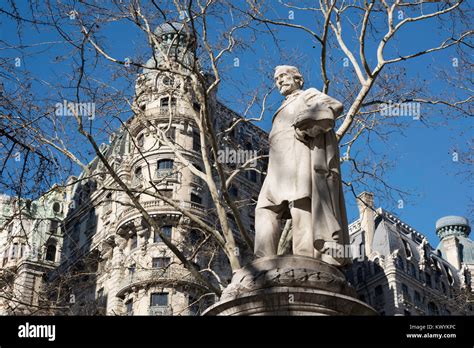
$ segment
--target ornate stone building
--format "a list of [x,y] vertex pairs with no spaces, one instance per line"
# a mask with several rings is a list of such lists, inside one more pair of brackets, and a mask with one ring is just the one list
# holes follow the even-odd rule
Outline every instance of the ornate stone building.
[[[147,68],[137,77],[135,106],[138,111],[112,138],[109,145],[101,145],[102,153],[123,182],[132,189],[147,212],[159,225],[162,233],[169,237],[182,253],[193,260],[204,276],[217,286],[224,287],[231,276],[229,267],[222,254],[180,210],[184,210],[200,218],[212,227],[218,228],[215,209],[206,185],[183,162],[183,157],[199,169],[203,168],[199,131],[193,117],[200,107],[193,99],[191,81],[188,71],[177,64],[172,66],[179,72],[171,74],[165,66],[163,54],[167,51],[171,64],[178,63],[188,66],[192,58],[193,44],[180,23],[159,26],[155,32],[160,42],[156,55],[147,62]],[[70,314],[149,315],[195,315],[214,301],[214,296],[183,267],[181,263],[146,222],[127,196],[105,170],[103,163],[97,157],[89,165],[91,180],[83,173],[79,178],[71,178],[71,182],[76,182],[68,200],[70,209],[64,224],[65,238],[62,250],[61,265],[49,280],[63,290],[63,296],[54,291],[54,297],[61,297]],[[250,123],[242,122],[230,132],[218,134],[241,116],[215,100],[212,117],[222,151],[236,155],[249,151],[266,152],[266,133]],[[229,190],[241,213],[245,230],[253,231],[254,203],[263,179],[254,167],[240,173]],[[145,192],[156,192],[178,204],[179,209]],[[236,158],[223,158],[223,164],[231,171],[238,164]],[[164,131],[167,139],[163,139],[158,130]],[[230,223],[235,224],[229,212]],[[242,242],[236,233],[237,243]],[[246,255],[243,251],[241,256],[244,260]]]
[[473,261],[474,243],[468,237],[470,230],[468,222],[465,218],[452,216],[439,219],[436,224],[436,230],[441,242],[435,250],[424,236],[391,213],[381,208],[373,209],[373,194],[365,192],[359,196],[360,218],[349,225],[350,237],[354,260],[351,268],[348,272],[348,278],[355,287],[361,299],[372,306],[383,315],[473,315],[473,295],[471,281],[474,265]]
[[17,313],[30,314],[40,313],[50,298],[44,288],[45,274],[59,266],[60,258],[60,249],[63,238],[60,225],[65,216],[64,196],[65,190],[58,187],[54,187],[48,194],[35,201],[22,200],[4,195],[0,195],[0,253],[1,257],[0,278],[0,314],[13,314]]

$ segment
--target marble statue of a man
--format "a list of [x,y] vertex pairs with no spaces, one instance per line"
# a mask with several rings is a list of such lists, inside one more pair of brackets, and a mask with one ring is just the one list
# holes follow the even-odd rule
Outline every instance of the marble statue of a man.
[[274,75],[276,86],[285,99],[273,117],[273,123],[269,138],[270,145],[268,171],[256,206],[256,218],[255,253],[257,257],[276,256],[281,233],[280,220],[292,218],[292,244],[293,254],[313,257],[337,266],[342,266],[349,262],[349,242],[347,221],[340,174],[339,150],[334,130],[335,120],[342,112],[344,106],[338,101],[313,88],[302,90],[304,80],[298,69],[292,66],[276,66]]

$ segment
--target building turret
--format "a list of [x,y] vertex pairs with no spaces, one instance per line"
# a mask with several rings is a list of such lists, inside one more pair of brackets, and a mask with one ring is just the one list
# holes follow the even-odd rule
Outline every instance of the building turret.
[[471,230],[468,220],[466,218],[459,216],[446,216],[436,221],[436,232],[440,240],[440,244],[438,248],[446,259],[459,270],[461,269],[462,263],[466,263],[474,262],[473,253],[473,249],[474,243],[468,238]]

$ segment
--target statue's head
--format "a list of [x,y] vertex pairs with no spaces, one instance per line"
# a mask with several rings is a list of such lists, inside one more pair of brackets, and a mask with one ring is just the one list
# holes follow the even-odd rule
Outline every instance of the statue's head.
[[298,90],[302,89],[304,82],[303,77],[297,68],[293,66],[284,65],[276,66],[274,75],[275,83],[281,94],[285,96],[289,95]]

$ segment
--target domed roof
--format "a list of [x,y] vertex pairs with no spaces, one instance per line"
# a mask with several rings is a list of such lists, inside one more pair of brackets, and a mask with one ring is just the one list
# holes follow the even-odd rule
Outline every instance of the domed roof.
[[160,25],[155,29],[154,33],[159,36],[163,34],[174,33],[183,32],[187,32],[187,31],[183,23],[177,22],[167,22]]
[[448,235],[455,235],[468,236],[471,230],[469,223],[466,217],[458,216],[448,216],[440,218],[436,222],[436,231],[439,237],[442,238]]

